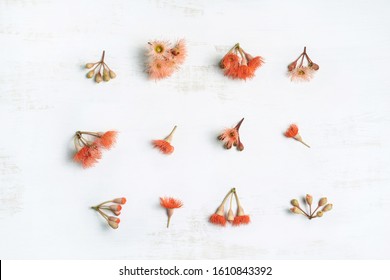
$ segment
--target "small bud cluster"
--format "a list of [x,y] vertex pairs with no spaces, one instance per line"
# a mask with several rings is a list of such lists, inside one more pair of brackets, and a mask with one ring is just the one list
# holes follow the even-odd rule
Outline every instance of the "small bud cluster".
[[[311,195],[307,194],[305,198],[305,202],[308,206],[309,207],[309,211],[307,212],[302,209],[299,204],[298,200],[296,199],[291,200],[291,203],[293,207],[289,210],[295,214],[301,214],[305,216],[309,219],[317,218],[318,217],[322,217],[325,212],[332,210],[333,206],[333,204],[328,204],[327,199],[326,197],[321,198],[318,203],[318,205],[314,211],[312,211],[312,208],[313,198]],[[321,211],[318,209],[322,207]]]
[[[106,201],[96,206],[90,207],[99,213],[107,222],[107,223],[111,228],[116,229],[118,228],[120,221],[120,219],[116,217],[115,216],[118,216],[121,214],[122,207],[126,202],[126,198],[122,197],[121,198],[117,198],[112,200]],[[111,216],[107,214],[103,211],[102,210],[108,211],[112,213],[114,216]]]
[[95,82],[99,83],[103,81],[107,82],[111,79],[114,79],[116,76],[115,72],[111,70],[108,66],[104,61],[105,53],[105,51],[103,51],[102,57],[100,61],[93,63],[88,63],[84,66],[88,69],[92,69],[86,74],[87,78],[92,78],[94,77]]
[[224,144],[224,148],[228,149],[232,148],[232,145],[236,147],[238,151],[242,151],[244,150],[244,146],[240,139],[239,130],[239,129],[241,125],[244,120],[244,118],[242,118],[240,122],[233,128],[226,129],[218,136],[218,140],[222,141]]
[[311,60],[306,52],[306,47],[304,47],[304,50],[299,57],[288,65],[288,74],[290,77],[292,82],[293,81],[309,81],[313,78],[315,71],[319,70],[319,65],[315,63]]

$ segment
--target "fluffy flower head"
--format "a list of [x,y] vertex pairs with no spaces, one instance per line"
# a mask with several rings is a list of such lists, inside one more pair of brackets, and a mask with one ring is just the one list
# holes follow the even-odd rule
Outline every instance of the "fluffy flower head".
[[183,205],[182,201],[171,197],[161,197],[160,200],[160,205],[165,208],[168,209],[172,209],[181,208]]
[[287,130],[285,132],[285,136],[291,138],[295,137],[298,133],[299,130],[297,125],[293,124],[291,124]]

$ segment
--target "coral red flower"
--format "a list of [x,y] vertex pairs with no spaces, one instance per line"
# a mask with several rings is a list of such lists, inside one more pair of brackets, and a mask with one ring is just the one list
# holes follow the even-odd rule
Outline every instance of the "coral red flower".
[[160,197],[160,205],[167,210],[168,221],[167,222],[167,228],[169,227],[171,218],[173,214],[174,210],[174,209],[181,208],[183,205],[182,201],[171,197]]
[[99,147],[95,144],[90,144],[92,145],[82,147],[74,156],[73,158],[75,162],[77,162],[81,163],[84,168],[88,168],[94,166],[98,161],[101,157],[102,154]]
[[299,130],[297,125],[293,124],[292,123],[286,131],[285,134],[286,137],[291,137],[289,138],[295,137],[298,133]]
[[284,135],[289,138],[293,138],[298,141],[300,142],[309,148],[311,147],[306,143],[303,140],[299,133],[299,130],[297,125],[293,124],[292,123],[286,131],[285,131]]
[[208,220],[212,223],[216,225],[225,226],[227,221],[225,217],[221,215],[214,213],[216,214],[211,215],[210,219]]
[[224,69],[224,74],[228,77],[234,79],[240,79],[244,80],[254,78],[256,70],[262,66],[264,62],[260,56],[254,57],[247,53],[241,48],[239,44],[236,44],[222,59],[220,63],[221,68]]
[[256,71],[259,68],[264,64],[264,62],[262,58],[263,57],[258,56],[248,61],[248,66],[252,71]]
[[234,192],[237,204],[237,214],[233,221],[233,225],[236,226],[237,226],[250,223],[250,218],[249,216],[245,214],[239,199],[237,193],[238,192]]
[[116,140],[118,132],[116,131],[108,131],[106,132],[100,136],[100,140],[99,142],[104,148],[109,149],[116,143]]
[[178,126],[174,126],[173,130],[171,132],[167,137],[162,140],[153,140],[152,143],[154,147],[159,149],[162,153],[167,154],[171,154],[174,152],[174,148],[171,144],[172,139],[177,127]]
[[[87,132],[77,131],[74,137],[74,141],[76,153],[73,157],[74,161],[81,163],[84,168],[88,168],[94,166],[102,156],[101,148],[105,148],[107,149],[111,148],[116,141],[117,131],[109,131],[105,133],[91,132]],[[89,139],[84,137],[84,135],[88,135]]]
[[219,140],[224,142],[224,147],[229,150],[232,146],[236,146],[239,151],[243,151],[244,147],[240,139],[239,132],[240,127],[244,119],[244,118],[233,128],[225,129],[218,137]]
[[218,207],[214,214],[211,215],[209,219],[209,222],[213,224],[221,226],[225,226],[227,221],[225,217],[224,209],[226,202],[227,201],[229,197],[235,189],[234,188],[230,190],[224,198],[222,202]]
[[221,68],[226,69],[238,67],[240,62],[240,58],[234,53],[227,53],[222,59],[220,64]]
[[182,201],[171,197],[161,197],[160,200],[160,205],[165,208],[168,209],[170,209],[181,208],[183,205]]

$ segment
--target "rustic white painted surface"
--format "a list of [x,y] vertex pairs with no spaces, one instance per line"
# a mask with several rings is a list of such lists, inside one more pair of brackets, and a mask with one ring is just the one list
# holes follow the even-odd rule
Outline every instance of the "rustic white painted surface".
[[[0,258],[183,259],[235,258],[240,259],[357,259],[390,257],[390,111],[389,73],[390,57],[389,1],[123,1],[0,0],[0,130]],[[147,41],[153,39],[175,39],[183,37],[188,41],[189,57],[182,69],[171,78],[157,82],[148,80],[143,71],[143,53]],[[103,159],[95,168],[84,170],[71,161],[73,133],[79,129],[94,131],[116,129],[121,131],[116,148],[103,154]],[[222,76],[217,64],[222,55],[237,41],[248,51],[266,57],[266,63],[253,80],[246,82],[231,81]],[[245,210],[252,216],[253,224],[240,228],[218,228],[206,222],[230,187],[237,187]],[[288,213],[290,199],[310,193],[316,198],[327,195],[335,209],[321,219],[311,221]],[[285,75],[286,65],[300,53],[304,45],[321,68],[312,83],[292,84]],[[125,196],[129,199],[121,215],[122,222],[118,231],[110,230],[88,206],[116,196]],[[84,64],[98,59],[103,49],[107,50],[106,61],[119,74],[116,80],[98,85],[85,78]],[[246,118],[241,130],[245,152],[225,151],[215,139],[222,128],[235,124],[242,117]],[[165,136],[175,123],[178,127],[174,142],[176,152],[167,158],[151,148],[149,140]],[[169,230],[165,229],[166,215],[157,203],[160,195],[172,195],[182,199],[186,206],[175,213]],[[291,121],[299,124],[304,139],[313,146],[311,150],[281,135]]]

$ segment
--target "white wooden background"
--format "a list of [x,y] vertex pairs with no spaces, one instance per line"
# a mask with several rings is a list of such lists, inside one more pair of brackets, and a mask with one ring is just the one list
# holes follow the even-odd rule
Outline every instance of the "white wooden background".
[[[157,1],[0,0],[0,132],[0,258],[129,259],[379,259],[390,257],[390,111],[390,35],[389,2],[385,0],[271,1]],[[182,69],[169,79],[156,82],[148,80],[143,70],[144,50],[149,40],[187,38],[189,56]],[[72,137],[76,130],[104,131],[110,129],[120,130],[117,146],[104,154],[100,163],[92,169],[84,170],[70,160],[73,154]],[[237,41],[249,52],[266,58],[266,64],[252,81],[232,81],[224,77],[217,65],[220,58]],[[245,209],[253,217],[251,226],[219,228],[206,222],[230,187],[236,187]],[[308,192],[316,198],[326,195],[335,208],[323,218],[311,221],[288,213],[290,199],[303,197]],[[287,64],[297,57],[306,44],[310,57],[321,66],[312,83],[292,84],[285,75]],[[120,228],[116,231],[109,229],[88,206],[119,196],[125,196],[129,199],[122,212]],[[85,78],[84,63],[98,60],[104,48],[109,66],[116,71],[118,78],[108,83],[97,84]],[[234,124],[245,116],[241,131],[245,152],[225,151],[215,139],[221,129]],[[182,199],[186,207],[176,211],[169,230],[165,229],[166,215],[157,202],[161,195],[171,195]],[[174,141],[175,153],[167,158],[151,148],[150,140],[165,136],[176,123],[178,127]],[[296,122],[311,149],[283,136],[282,132],[292,122]]]

